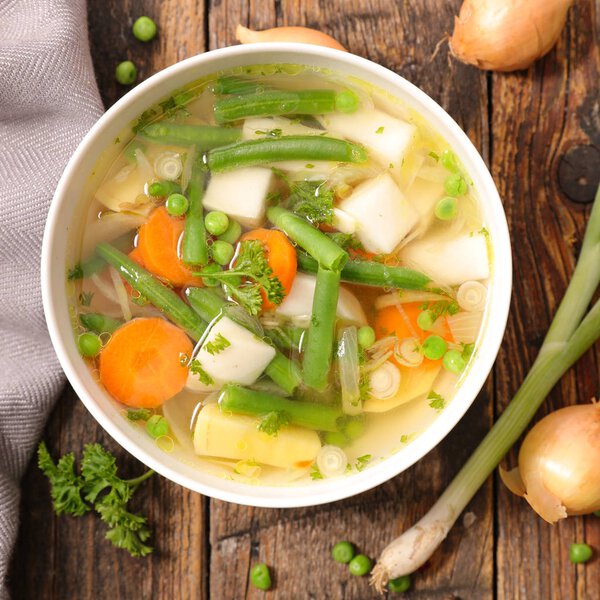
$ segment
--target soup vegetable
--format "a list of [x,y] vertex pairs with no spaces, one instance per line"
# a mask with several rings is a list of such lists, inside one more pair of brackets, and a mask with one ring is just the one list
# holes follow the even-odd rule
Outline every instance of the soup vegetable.
[[324,72],[283,65],[246,68],[197,82],[141,115],[135,124],[115,141],[120,150],[94,192],[82,231],[80,260],[68,273],[79,352],[133,425],[143,427],[165,449],[206,470],[242,481],[276,484],[340,476],[355,472],[401,448],[424,430],[450,402],[475,350],[486,305],[489,270],[489,241],[471,182],[448,145],[420,117],[368,85]]

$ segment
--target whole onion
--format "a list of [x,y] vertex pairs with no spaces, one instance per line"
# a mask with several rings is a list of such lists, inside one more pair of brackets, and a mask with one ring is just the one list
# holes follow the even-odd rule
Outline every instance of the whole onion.
[[465,0],[455,21],[454,31],[450,41],[450,50],[460,60],[483,69],[502,71],[510,71],[528,68],[533,62],[547,53],[555,44],[565,24],[567,12],[573,0]]
[[570,406],[551,413],[536,424],[527,435],[520,449],[517,468],[509,472],[500,470],[502,479],[510,490],[523,497],[542,518],[551,523],[571,515],[586,514],[600,509],[600,402],[591,404]]

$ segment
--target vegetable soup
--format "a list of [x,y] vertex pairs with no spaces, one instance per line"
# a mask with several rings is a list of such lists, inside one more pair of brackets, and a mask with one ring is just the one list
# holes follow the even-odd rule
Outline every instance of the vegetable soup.
[[190,85],[143,113],[115,142],[110,159],[95,169],[103,177],[95,187],[81,228],[79,263],[68,266],[67,276],[75,333],[80,353],[133,427],[143,428],[161,448],[210,473],[248,483],[279,485],[349,475],[391,455],[423,433],[450,403],[476,351],[487,301],[490,270],[490,242],[470,178],[445,141],[417,114],[368,84],[330,72],[290,65],[263,65],[215,75]]

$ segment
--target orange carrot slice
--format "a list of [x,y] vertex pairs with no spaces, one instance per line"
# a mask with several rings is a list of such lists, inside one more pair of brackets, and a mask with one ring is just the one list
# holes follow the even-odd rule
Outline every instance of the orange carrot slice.
[[[285,296],[289,293],[297,272],[297,262],[296,253],[294,248],[284,233],[278,230],[261,229],[257,229],[247,233],[242,236],[241,240],[257,240],[261,241],[264,247],[269,265],[273,272],[273,275],[277,276],[283,287]],[[272,310],[277,306],[267,300],[265,292],[261,290],[263,301],[263,309]]]
[[138,250],[143,264],[148,270],[160,277],[166,279],[176,287],[193,286],[202,286],[201,278],[192,276],[192,271],[180,260],[178,252],[180,241],[184,228],[185,220],[169,216],[166,207],[162,206],[153,211],[146,223],[140,227],[138,238]]
[[189,369],[181,364],[182,355],[191,356],[193,349],[192,343],[184,332],[175,326],[160,318],[140,318],[130,321],[115,331],[100,354],[99,363],[100,380],[110,395],[118,401],[128,406],[134,407],[155,408],[182,390],[186,382]]

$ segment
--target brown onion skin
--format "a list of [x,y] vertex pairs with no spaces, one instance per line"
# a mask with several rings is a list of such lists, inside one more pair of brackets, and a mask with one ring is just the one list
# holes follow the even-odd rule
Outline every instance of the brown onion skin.
[[252,30],[241,25],[238,25],[236,31],[236,39],[243,44],[249,43],[266,42],[296,42],[324,46],[344,51],[348,51],[339,42],[330,36],[320,31],[314,29],[303,27],[280,27],[259,31]]
[[531,64],[544,55],[555,45],[565,24],[567,11],[574,0],[465,0],[455,20],[454,32],[449,41],[451,53],[461,61],[485,70],[504,71],[514,71],[528,68]]
[[[548,499],[532,497],[533,483],[541,483],[547,496],[558,499],[569,516],[589,513],[600,509],[600,403],[571,406],[555,411],[537,423],[526,436],[519,453],[519,471],[530,503],[535,508],[538,501],[542,503]],[[560,517],[549,519],[540,515],[554,523]]]

